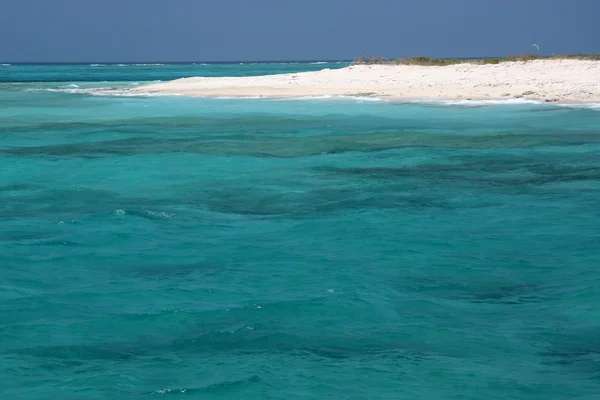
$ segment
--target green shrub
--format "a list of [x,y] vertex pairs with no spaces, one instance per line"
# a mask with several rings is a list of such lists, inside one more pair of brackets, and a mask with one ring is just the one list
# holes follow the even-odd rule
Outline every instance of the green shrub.
[[379,64],[406,65],[431,66],[443,66],[467,63],[482,65],[495,64],[506,62],[525,62],[537,60],[554,59],[564,59],[593,60],[600,61],[600,55],[586,55],[582,54],[572,55],[559,55],[543,56],[535,54],[530,54],[526,53],[520,56],[510,55],[504,57],[477,59],[448,59],[432,58],[428,56],[417,56],[394,59],[390,59],[383,57],[363,56],[354,60],[352,64],[368,64],[366,65]]
[[353,64],[385,64],[390,63],[390,60],[384,57],[376,56],[361,56],[353,61]]

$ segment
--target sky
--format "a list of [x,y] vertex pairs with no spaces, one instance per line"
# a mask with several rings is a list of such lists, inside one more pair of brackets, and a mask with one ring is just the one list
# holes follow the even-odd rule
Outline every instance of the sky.
[[214,61],[287,60],[332,60],[351,59],[363,55],[394,57],[425,55],[436,57],[467,57],[500,56],[537,51],[532,44],[539,44],[542,54],[600,53],[600,0],[250,0],[0,0],[0,62],[25,62]]

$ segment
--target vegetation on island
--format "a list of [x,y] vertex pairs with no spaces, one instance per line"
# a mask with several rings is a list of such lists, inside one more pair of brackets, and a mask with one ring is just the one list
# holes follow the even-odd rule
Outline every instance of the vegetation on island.
[[600,61],[600,55],[588,55],[584,54],[570,55],[555,55],[545,56],[534,54],[524,54],[520,56],[512,55],[504,57],[473,59],[456,59],[434,58],[427,56],[416,56],[404,58],[393,59],[377,56],[363,56],[355,59],[352,64],[361,65],[386,64],[391,65],[407,65],[430,66],[443,66],[468,63],[481,65],[490,64],[497,64],[505,62],[523,62],[537,60],[591,60]]

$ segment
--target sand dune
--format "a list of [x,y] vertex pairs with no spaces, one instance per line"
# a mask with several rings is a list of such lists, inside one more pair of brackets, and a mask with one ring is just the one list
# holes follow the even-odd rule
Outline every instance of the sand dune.
[[427,66],[357,65],[335,70],[326,69],[321,71],[251,77],[202,77],[186,78],[168,82],[143,86],[131,89],[132,93],[179,94],[181,95],[215,97],[263,97],[267,98],[321,96],[366,96],[402,100],[497,100],[518,98],[551,102],[574,103],[600,103],[600,61],[562,60],[538,60],[526,62],[508,62],[492,65],[459,64],[441,67]]

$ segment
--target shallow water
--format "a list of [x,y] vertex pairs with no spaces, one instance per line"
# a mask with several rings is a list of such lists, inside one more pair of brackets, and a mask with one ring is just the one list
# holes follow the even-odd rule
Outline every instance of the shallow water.
[[[5,399],[140,399],[179,395],[187,398],[346,399],[594,399],[600,392],[600,290],[600,114],[599,110],[528,104],[478,107],[341,100],[242,100],[92,96],[94,88],[105,87],[102,81],[84,83],[74,78],[60,82],[9,82],[0,89],[0,359]],[[145,81],[140,77],[114,81],[124,86]],[[68,92],[68,85],[90,88],[90,92]],[[45,77],[58,73],[49,66],[40,68]],[[174,72],[163,66],[163,76]]]

